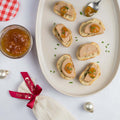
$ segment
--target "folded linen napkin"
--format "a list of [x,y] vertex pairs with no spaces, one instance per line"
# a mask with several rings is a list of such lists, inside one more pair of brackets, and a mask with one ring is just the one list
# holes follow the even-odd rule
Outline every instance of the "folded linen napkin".
[[[47,96],[37,96],[35,100],[34,107],[33,106],[32,110],[34,114],[37,119],[38,120],[75,120],[75,119],[64,107],[53,99]],[[25,82],[24,82],[19,86],[18,91],[18,92],[27,93],[31,93],[27,86]]]

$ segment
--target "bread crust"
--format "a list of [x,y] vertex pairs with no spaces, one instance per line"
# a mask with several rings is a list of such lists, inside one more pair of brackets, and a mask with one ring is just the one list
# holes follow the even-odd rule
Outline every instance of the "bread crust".
[[[62,41],[62,39],[58,34],[58,33],[55,28],[56,26],[52,29],[54,30],[52,31],[54,35],[59,41],[61,43],[62,43],[63,46],[68,47],[72,44],[73,41],[72,34],[71,30],[67,28],[69,32],[70,40],[66,43]],[[63,24],[62,23],[62,25],[63,25]]]
[[[75,78],[76,74],[75,69],[71,56],[69,54],[65,54],[59,58],[57,62],[57,65],[56,65],[59,72],[62,78],[67,79],[65,80],[70,80]],[[74,77],[68,77],[63,74],[62,69],[62,65],[65,60],[69,58],[70,59],[73,65],[74,71]]]
[[102,33],[92,33],[88,34],[84,33],[84,30],[83,30],[86,25],[90,23],[96,23],[100,25],[103,29],[105,32],[105,27],[101,20],[95,18],[90,20],[89,20],[85,22],[81,23],[79,30],[79,34],[83,37],[89,37],[101,34],[104,34]]
[[[92,43],[87,43],[79,46],[79,48],[77,50],[76,55],[78,60],[83,61],[90,59],[95,58],[95,57],[100,55],[100,48],[98,44],[94,42],[90,42]],[[91,45],[89,44],[96,46],[96,47],[98,50],[99,51],[93,54],[88,57],[82,57],[82,59],[79,55],[80,49],[86,45]]]
[[[100,77],[101,74],[99,65],[97,63],[90,63],[80,75],[79,78],[79,80],[82,85],[89,86],[96,80]],[[91,81],[89,82],[85,82],[84,80],[84,76],[88,70],[93,64],[95,64],[97,67],[98,73],[96,77]]]
[[[62,1],[57,2],[54,6],[53,11],[58,15],[62,17],[67,20],[71,21],[71,22],[76,20],[76,13],[75,9],[71,3],[69,3]],[[71,6],[69,7],[73,9],[73,13],[72,17],[68,15],[64,14],[65,15],[61,16],[61,13],[57,11],[56,11],[55,7],[57,4],[61,4],[59,3],[64,3],[68,5],[69,6]]]

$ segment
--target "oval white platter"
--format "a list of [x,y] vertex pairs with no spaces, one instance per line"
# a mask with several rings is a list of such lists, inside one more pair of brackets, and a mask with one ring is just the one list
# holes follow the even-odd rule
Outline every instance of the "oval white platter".
[[[117,0],[102,0],[101,4],[100,5],[100,9],[98,13],[92,17],[88,18],[82,15],[80,15],[80,12],[86,4],[94,0],[79,0],[81,1],[75,0],[66,0],[64,1],[72,3],[76,10],[77,14],[77,18],[74,22],[70,22],[64,19],[57,15],[53,12],[53,8],[54,4],[59,0],[40,0],[37,16],[36,27],[36,44],[39,62],[43,73],[48,82],[58,91],[64,94],[71,96],[83,96],[92,94],[97,92],[101,90],[107,86],[113,79],[118,69],[120,58],[119,51],[120,53],[119,45],[120,47],[120,35],[119,37],[120,29],[119,31],[120,25],[120,14],[118,5]],[[97,18],[101,20],[105,26],[106,30],[104,34],[92,37],[87,38],[89,37],[84,38],[79,35],[78,31],[80,24],[81,23],[90,19],[92,18]],[[75,79],[73,80],[64,80],[60,75],[57,70],[56,65],[57,59],[64,54],[70,54],[72,57],[75,67],[77,75]],[[98,64],[100,65],[101,71],[101,75],[99,79],[94,82],[91,86],[85,86],[81,85],[78,79],[79,76],[82,71],[90,62],[99,62]],[[96,57],[96,58],[85,61],[78,61],[75,54],[78,46],[85,43],[89,43],[90,42],[94,42],[98,43],[101,49],[101,53],[100,56]],[[73,41],[72,45],[68,48],[63,47],[57,40],[52,33],[52,30],[54,26],[54,23],[58,24],[59,23],[65,24],[69,29],[71,29],[73,36]],[[77,42],[75,37],[77,37],[78,41]],[[59,46],[56,45],[60,44]],[[104,43],[101,42],[104,41]],[[55,71],[55,73],[52,72]],[[57,48],[56,50],[54,49]]]

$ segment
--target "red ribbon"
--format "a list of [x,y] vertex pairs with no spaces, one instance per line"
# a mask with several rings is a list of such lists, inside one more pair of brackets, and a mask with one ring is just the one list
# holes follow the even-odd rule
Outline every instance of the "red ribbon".
[[28,107],[32,109],[33,108],[36,97],[37,96],[41,93],[42,89],[39,85],[37,85],[35,86],[30,77],[28,73],[26,72],[21,72],[22,77],[23,77],[25,82],[31,93],[23,93],[19,92],[9,91],[10,95],[15,98],[29,100],[31,101],[27,104],[27,108]]

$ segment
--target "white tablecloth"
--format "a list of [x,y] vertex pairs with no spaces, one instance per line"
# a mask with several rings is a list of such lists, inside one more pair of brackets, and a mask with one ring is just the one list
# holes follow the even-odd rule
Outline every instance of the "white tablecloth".
[[[32,50],[29,54],[24,57],[20,59],[10,59],[6,57],[0,53],[0,69],[6,69],[10,71],[10,73],[6,79],[0,80],[0,120],[35,120],[35,118],[31,110],[32,109],[27,108],[26,105],[28,101],[21,100],[15,99],[9,96],[8,90],[17,90],[18,85],[22,82],[22,78],[20,74],[21,71],[25,71],[29,72],[29,73],[43,89],[42,95],[46,95],[52,97],[58,101],[66,107],[76,118],[76,120],[120,120],[120,93],[119,95],[120,89],[120,77],[119,79],[120,73],[120,67],[119,70],[116,76],[110,85],[100,92],[96,94],[90,96],[84,97],[75,98],[63,95],[51,87],[45,79],[41,72],[37,57],[35,43],[35,38],[34,40],[34,44]],[[13,24],[19,24],[25,26],[32,34],[34,38],[35,36],[35,28],[36,16],[37,8],[39,1],[40,0],[19,0],[20,4],[20,10],[17,15],[13,20],[6,22],[0,22],[0,30],[1,30],[6,26]],[[87,112],[82,109],[82,104],[88,101],[89,101],[93,102],[93,103],[95,107],[95,112],[92,114]]]

